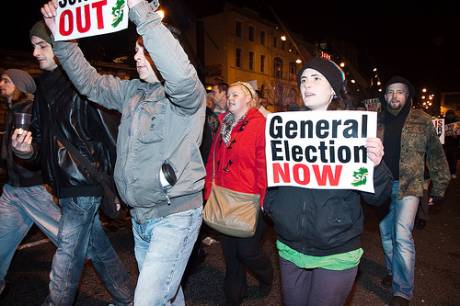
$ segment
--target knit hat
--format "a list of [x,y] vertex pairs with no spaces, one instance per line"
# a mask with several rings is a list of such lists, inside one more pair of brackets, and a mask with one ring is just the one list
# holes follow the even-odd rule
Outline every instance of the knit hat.
[[297,75],[297,81],[299,88],[301,83],[301,77],[304,71],[309,68],[316,70],[322,74],[327,80],[333,89],[336,95],[339,95],[344,85],[345,79],[345,75],[338,65],[333,62],[334,61],[327,60],[320,58],[313,58],[305,64],[299,71]]
[[385,85],[385,91],[391,84],[400,83],[404,84],[408,87],[409,93],[409,101],[414,97],[415,93],[415,89],[414,86],[405,78],[397,75],[390,78]]
[[43,20],[39,20],[41,21],[36,22],[31,29],[29,35],[31,39],[32,36],[36,36],[44,40],[50,44],[52,44],[51,34],[50,33],[46,25]]
[[3,74],[8,76],[12,81],[17,89],[19,89],[21,92],[26,93],[32,94],[34,93],[36,89],[36,85],[34,80],[30,75],[30,74],[22,70],[16,69],[9,69],[5,71],[4,70]]

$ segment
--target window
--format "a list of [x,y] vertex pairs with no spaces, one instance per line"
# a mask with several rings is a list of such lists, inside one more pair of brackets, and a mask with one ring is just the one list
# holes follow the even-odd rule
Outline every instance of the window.
[[275,37],[273,37],[273,47],[276,48],[277,46],[277,38]]
[[277,57],[274,60],[274,74],[275,78],[282,78],[283,62],[281,58]]
[[254,52],[250,51],[249,54],[249,70],[254,70]]
[[264,72],[265,68],[265,55],[261,55],[260,58],[260,72],[264,73],[265,71]]
[[236,55],[235,63],[236,67],[241,67],[241,49],[239,48],[237,48],[236,51],[235,57]]
[[284,42],[286,41],[282,41],[281,45],[281,49],[284,50],[285,50],[286,43]]
[[235,27],[235,34],[236,36],[241,38],[241,22],[237,21],[236,20]]
[[265,33],[266,32],[262,31],[260,33],[260,44],[265,45]]
[[248,32],[248,38],[250,41],[254,41],[254,27],[250,26],[249,25]]

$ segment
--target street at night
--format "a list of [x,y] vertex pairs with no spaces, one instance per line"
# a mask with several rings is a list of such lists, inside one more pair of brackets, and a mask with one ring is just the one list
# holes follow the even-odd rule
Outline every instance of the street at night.
[[5,24],[0,51],[0,306],[64,305],[69,306],[243,305],[330,306],[460,306],[460,175],[457,165],[460,158],[460,46],[457,3],[372,3],[368,7],[343,1],[191,0],[45,0],[28,3],[7,0],[4,10],[12,20]]
[[[444,203],[431,207],[428,223],[423,230],[414,229],[417,256],[415,278],[415,295],[411,302],[412,306],[451,306],[460,305],[460,245],[457,240],[460,235],[460,180],[451,180]],[[50,242],[19,250],[16,254],[7,278],[9,286],[5,295],[0,301],[0,305],[11,306],[27,306],[40,305],[46,297],[51,261],[55,248]],[[380,284],[385,273],[376,213],[371,207],[365,205],[365,230],[362,238],[365,254],[361,262],[358,277],[347,305],[365,306],[387,304],[391,298],[391,292]],[[225,298],[221,289],[224,275],[224,262],[220,245],[215,243],[204,247],[207,253],[206,259],[186,281],[184,293],[187,305],[222,305]],[[110,297],[91,265],[87,264],[84,270],[76,302],[76,306],[93,306],[106,305],[111,302]],[[251,277],[249,281],[249,295],[242,305],[281,305],[278,260],[274,247],[274,236],[271,227],[263,248],[269,254],[275,268],[275,283],[268,297],[257,298],[257,282]],[[130,272],[133,286],[135,285],[138,273],[133,251],[133,240],[130,228],[123,228],[108,234],[122,260]],[[37,231],[33,231],[23,243],[29,243],[45,238]]]

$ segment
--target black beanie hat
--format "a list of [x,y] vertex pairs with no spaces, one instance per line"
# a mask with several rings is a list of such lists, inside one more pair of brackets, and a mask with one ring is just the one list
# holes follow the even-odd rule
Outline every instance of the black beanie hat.
[[409,93],[409,100],[413,98],[415,95],[415,90],[414,86],[405,78],[397,75],[390,78],[385,85],[385,90],[384,95],[389,85],[397,83],[401,83],[406,85],[408,87]]
[[322,74],[327,80],[333,89],[336,95],[339,95],[343,87],[345,80],[345,75],[338,65],[331,61],[320,58],[313,58],[305,64],[299,71],[297,75],[297,81],[299,88],[300,86],[301,78],[302,74],[306,69],[310,68],[316,70]]
[[16,69],[9,69],[5,71],[4,70],[3,74],[7,75],[11,80],[17,89],[19,89],[21,92],[26,93],[32,94],[34,93],[36,89],[36,85],[34,80],[30,75],[30,74],[22,70]]
[[29,34],[29,38],[32,38],[32,36],[36,36],[44,40],[50,44],[51,46],[52,44],[52,42],[51,35],[46,25],[43,20],[39,20],[41,21],[36,22],[31,29]]

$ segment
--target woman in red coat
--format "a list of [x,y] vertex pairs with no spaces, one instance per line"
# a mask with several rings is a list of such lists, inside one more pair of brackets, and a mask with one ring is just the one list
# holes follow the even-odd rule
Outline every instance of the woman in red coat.
[[[214,183],[219,186],[245,193],[260,194],[260,205],[263,203],[267,185],[266,178],[265,147],[265,117],[254,107],[256,94],[250,83],[237,82],[229,86],[227,100],[228,112],[223,114],[219,115],[220,126],[215,138],[207,160],[206,171],[205,199],[209,197],[213,175],[213,165],[215,165],[215,174]],[[226,264],[226,271],[224,283],[224,290],[228,305],[239,305],[247,293],[246,268],[250,269],[260,282],[259,288],[261,295],[267,295],[271,287],[273,276],[273,272],[270,260],[262,252],[261,241],[266,225],[260,215],[255,235],[249,238],[239,238],[222,235],[221,243]]]

